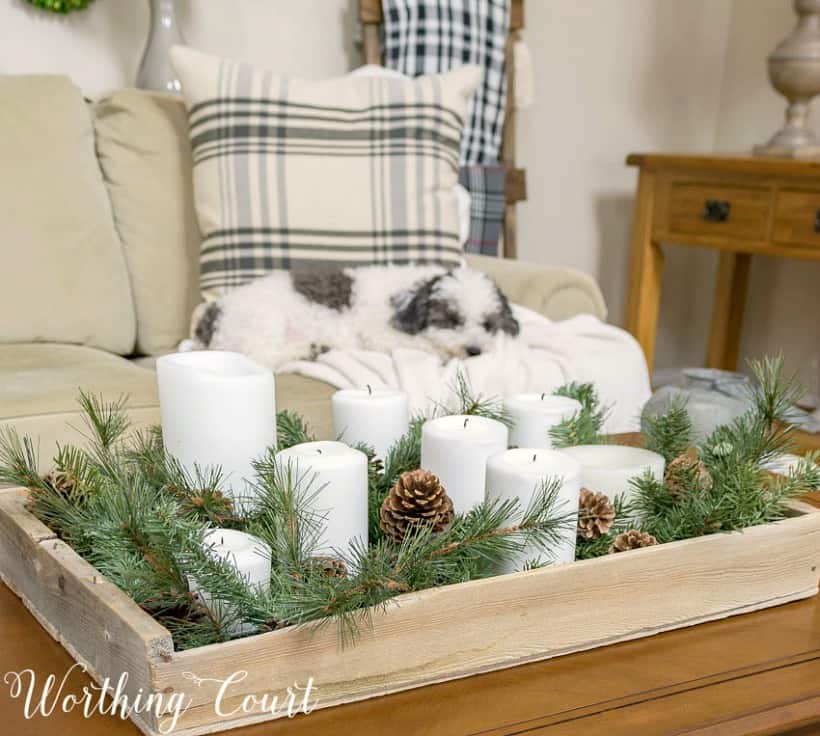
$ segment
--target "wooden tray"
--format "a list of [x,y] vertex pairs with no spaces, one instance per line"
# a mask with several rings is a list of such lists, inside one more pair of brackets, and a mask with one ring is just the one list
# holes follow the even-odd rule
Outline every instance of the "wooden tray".
[[[341,650],[335,628],[296,627],[183,652],[174,652],[170,634],[24,509],[25,490],[0,490],[0,575],[44,626],[98,682],[128,673],[127,695],[185,693],[188,705],[173,733],[185,736],[208,733],[273,718],[258,708],[247,713],[240,709],[245,696],[284,695],[288,687],[313,679],[318,707],[327,707],[632,639],[809,597],[818,592],[820,553],[820,509],[796,502],[792,518],[739,533],[713,535],[576,563],[401,595],[385,614],[374,614],[373,625],[352,648]],[[157,734],[168,722],[168,715],[142,714],[132,719],[145,734]],[[248,672],[244,681],[229,688],[221,702],[222,716],[214,708],[220,683],[239,669]]]

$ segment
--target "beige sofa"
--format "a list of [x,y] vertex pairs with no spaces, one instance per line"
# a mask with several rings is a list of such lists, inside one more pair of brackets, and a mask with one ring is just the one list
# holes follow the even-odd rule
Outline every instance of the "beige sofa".
[[[41,462],[50,459],[55,442],[77,441],[80,424],[76,399],[79,388],[111,397],[128,394],[131,415],[136,425],[158,422],[158,404],[153,359],[172,350],[187,334],[190,313],[197,301],[197,257],[200,239],[193,210],[186,114],[177,98],[124,89],[92,104],[65,77],[0,77],[0,388],[0,424],[40,438]],[[605,304],[594,280],[576,271],[472,256],[468,262],[492,275],[512,299],[557,320],[585,311],[605,318]],[[297,375],[277,375],[277,405],[300,411],[321,438],[333,435],[329,398],[335,388]]]

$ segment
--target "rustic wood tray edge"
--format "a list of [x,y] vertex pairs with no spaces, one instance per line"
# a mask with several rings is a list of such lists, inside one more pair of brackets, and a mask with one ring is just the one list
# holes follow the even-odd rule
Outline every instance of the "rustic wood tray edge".
[[[697,538],[615,556],[413,593],[399,597],[352,649],[340,650],[335,628],[296,627],[184,652],[174,652],[170,634],[25,509],[26,490],[0,490],[0,575],[49,633],[99,682],[129,671],[129,695],[141,690],[168,693],[185,689],[191,704],[175,733],[192,736],[268,720],[269,713],[252,712],[225,719],[217,716],[213,706],[218,684],[206,681],[195,687],[186,675],[222,680],[240,668],[249,675],[222,704],[227,711],[239,706],[245,696],[282,692],[290,685],[314,677],[320,707],[328,707],[628,640],[797,600],[817,594],[820,558],[820,509],[798,502],[794,506],[796,517],[737,533]],[[165,719],[149,716],[133,719],[143,733],[155,735]],[[591,622],[589,599],[596,600],[596,615]]]

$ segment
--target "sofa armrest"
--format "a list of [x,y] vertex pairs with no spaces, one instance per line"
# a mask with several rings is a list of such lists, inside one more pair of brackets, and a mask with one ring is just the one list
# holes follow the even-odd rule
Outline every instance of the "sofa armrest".
[[607,317],[606,305],[597,283],[589,276],[573,269],[551,267],[520,261],[471,254],[466,256],[467,264],[490,275],[511,301],[533,310],[552,320],[561,320],[583,313],[591,314],[603,320]]

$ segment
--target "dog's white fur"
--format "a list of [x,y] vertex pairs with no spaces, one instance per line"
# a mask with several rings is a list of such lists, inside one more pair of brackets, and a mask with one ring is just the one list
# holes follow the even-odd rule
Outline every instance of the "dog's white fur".
[[[309,358],[326,349],[362,349],[388,352],[401,346],[431,351],[445,358],[460,357],[492,349],[498,332],[488,328],[488,318],[506,307],[506,301],[490,278],[466,266],[449,272],[442,267],[363,267],[343,271],[353,280],[349,307],[337,310],[312,301],[294,289],[288,271],[278,271],[226,294],[218,302],[220,313],[208,345],[204,345],[195,338],[183,344],[182,349],[206,348],[241,352],[275,369],[287,362]],[[437,276],[429,294],[440,302],[444,301],[460,315],[461,323],[455,327],[425,325],[414,334],[396,328],[394,318],[398,311],[410,304],[420,286]],[[201,305],[192,318],[192,336],[207,306]]]

